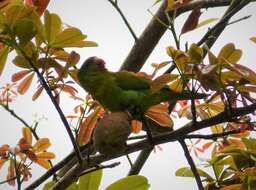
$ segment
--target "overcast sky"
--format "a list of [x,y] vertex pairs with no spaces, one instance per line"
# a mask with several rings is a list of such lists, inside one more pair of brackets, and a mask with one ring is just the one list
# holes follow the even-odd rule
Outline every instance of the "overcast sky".
[[[134,42],[132,37],[120,17],[115,10],[107,0],[64,0],[60,1],[51,1],[49,7],[50,12],[54,12],[61,16],[64,23],[80,28],[87,35],[89,40],[96,41],[100,47],[94,48],[75,49],[81,54],[81,64],[87,57],[96,55],[106,60],[108,68],[113,71],[117,71],[128,53]],[[31,95],[36,90],[32,87],[31,92],[19,97],[15,104],[11,105],[16,112],[29,123],[32,123],[35,118],[46,117],[40,124],[38,132],[41,137],[47,137],[51,139],[52,143],[51,151],[55,152],[57,156],[55,163],[63,158],[72,148],[69,140],[62,124],[48,97],[45,95],[35,102],[31,102]],[[151,190],[162,189],[160,190],[180,189],[178,190],[196,189],[195,181],[191,179],[175,177],[174,172],[180,167],[188,165],[179,146],[176,142],[162,146],[163,152],[153,153],[143,169],[141,174],[147,176],[151,185]],[[256,35],[256,4],[254,3],[245,8],[235,18],[237,19],[249,15],[253,16],[249,19],[229,26],[214,47],[213,52],[217,54],[221,47],[227,43],[234,42],[238,48],[242,49],[244,54],[240,63],[255,68],[255,59],[256,45],[251,42],[249,38]],[[151,7],[155,0],[120,0],[120,5],[131,24],[135,32],[139,36],[152,17],[146,10]],[[1,125],[0,144],[6,144],[14,145],[21,136],[21,125],[0,107],[0,121]],[[149,63],[167,61],[168,57],[165,52],[166,47],[174,44],[171,34],[167,33],[161,40],[157,47],[148,60],[143,70],[148,72],[153,71]],[[114,169],[105,169],[101,189],[116,180],[126,175],[129,167],[127,160],[122,158],[122,164]],[[207,26],[184,35],[182,42],[183,48],[186,41],[190,43],[198,41],[207,28]],[[18,71],[9,61],[0,80],[0,87],[10,81],[10,77],[13,72]],[[212,10],[210,9],[202,15],[201,20],[208,18],[220,18],[225,9],[219,8]],[[74,105],[73,101],[64,96],[61,100],[61,105],[66,114],[70,114]],[[176,26],[179,31],[188,14],[177,18]],[[38,171],[33,175],[37,177],[45,171],[38,167],[34,168]],[[5,179],[6,173],[0,170],[0,180]],[[0,189],[13,189],[8,186],[3,185]],[[85,93],[81,88],[79,93],[82,97]],[[178,127],[181,123],[175,123]]]

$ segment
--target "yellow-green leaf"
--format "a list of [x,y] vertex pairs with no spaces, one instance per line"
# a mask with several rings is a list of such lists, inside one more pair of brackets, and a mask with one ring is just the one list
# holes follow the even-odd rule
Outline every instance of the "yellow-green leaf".
[[[48,182],[43,186],[43,190],[49,190],[54,186],[56,182],[52,181],[49,182]],[[66,190],[79,190],[79,188],[77,184],[76,183],[75,181],[74,183],[73,183],[68,187],[64,189]]]
[[183,89],[183,80],[180,78],[177,79],[170,84],[169,86],[173,91],[177,92],[181,92]]
[[166,11],[169,11],[174,9],[175,2],[173,1],[175,0],[167,0],[167,4]]
[[234,44],[232,43],[228,43],[230,44],[226,44],[221,50],[218,56],[219,62],[222,63],[223,63],[223,60],[225,60],[230,63],[234,64],[238,62],[242,55],[242,51],[240,49],[236,49]]
[[15,30],[19,40],[19,42],[21,45],[25,44],[33,38],[35,34],[35,28],[33,22],[29,19],[22,19],[18,21],[15,26]]
[[208,52],[208,56],[209,62],[211,65],[214,65],[218,63],[218,60],[216,56],[209,50]]
[[9,47],[5,47],[1,49],[0,50],[0,77],[4,69],[6,62],[9,51]]
[[[185,177],[194,177],[194,175],[192,171],[191,172],[191,168],[187,167],[181,167],[183,168],[179,168],[175,173],[176,176]],[[204,171],[198,168],[197,167],[198,174],[202,177],[204,177],[210,180],[212,180],[212,177]]]
[[132,175],[134,176],[129,176],[121,179],[115,182],[108,186],[105,190],[148,190],[150,185],[149,186],[148,181],[146,177],[139,175]]
[[158,64],[159,63],[153,63],[151,64],[154,69],[155,69],[152,75],[152,76],[156,76],[154,75],[161,69],[170,63],[170,61],[165,61]]
[[98,190],[99,188],[100,183],[102,178],[103,172],[102,170],[97,170],[95,171],[84,175],[79,178],[79,182],[78,184],[79,190]]
[[16,25],[16,22],[20,20],[21,19],[29,17],[29,15],[33,12],[33,8],[26,7],[23,5],[15,5],[8,8],[8,10],[6,12],[6,22],[7,22],[10,27],[11,25],[11,27]]
[[199,28],[209,24],[218,20],[218,18],[210,18],[208,19],[207,19],[203,21],[202,21],[199,23],[198,24],[196,28]]
[[204,54],[203,56],[204,52],[203,54],[203,49],[199,47],[194,43],[192,44],[191,45],[188,51],[188,52],[191,62],[191,63],[198,64],[202,61]]
[[12,60],[13,64],[14,64],[18,67],[25,68],[31,68],[31,67],[28,62],[23,56],[18,55]]
[[163,88],[165,86],[170,82],[177,78],[177,75],[165,74],[162,75],[158,77],[153,81],[151,83],[151,88],[152,92],[156,92]]
[[45,28],[46,38],[49,44],[52,44],[54,41],[56,37],[61,31],[61,27],[62,23],[60,18],[57,14],[51,13],[48,12],[50,11],[45,11],[44,18]]
[[256,93],[256,86],[240,86],[236,88],[238,89],[238,90],[242,92],[252,93]]
[[84,41],[84,40],[87,36],[82,33],[79,29],[72,27],[66,29],[57,35],[53,43],[52,42],[52,47],[60,48],[71,47],[91,47],[96,46],[98,45],[94,42],[90,41]]

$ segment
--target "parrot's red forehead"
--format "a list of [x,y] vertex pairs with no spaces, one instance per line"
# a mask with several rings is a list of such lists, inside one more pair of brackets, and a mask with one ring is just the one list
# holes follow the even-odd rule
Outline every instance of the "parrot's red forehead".
[[102,59],[98,57],[94,57],[94,62],[99,65],[103,67],[105,67],[105,61]]

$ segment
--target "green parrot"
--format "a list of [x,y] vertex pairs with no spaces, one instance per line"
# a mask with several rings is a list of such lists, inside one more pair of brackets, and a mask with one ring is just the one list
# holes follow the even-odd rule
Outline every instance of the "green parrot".
[[80,83],[83,88],[95,99],[105,108],[112,112],[125,111],[129,111],[134,117],[134,113],[138,114],[142,114],[146,112],[151,106],[156,105],[162,102],[170,101],[175,103],[179,100],[184,100],[193,98],[197,99],[204,98],[205,94],[192,93],[188,91],[184,91],[180,93],[172,90],[167,86],[164,87],[155,93],[151,89],[151,81],[140,77],[135,74],[136,73],[126,71],[114,72],[108,71],[105,67],[105,61],[97,57],[89,57],[83,64],[79,71],[77,76]]

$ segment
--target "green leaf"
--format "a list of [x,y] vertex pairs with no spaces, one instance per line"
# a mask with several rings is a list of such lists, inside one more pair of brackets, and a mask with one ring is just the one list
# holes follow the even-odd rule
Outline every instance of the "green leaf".
[[146,177],[139,175],[132,175],[134,176],[129,176],[121,179],[115,182],[108,186],[105,190],[147,190],[149,187],[148,181]]
[[[181,167],[183,168],[179,168],[175,173],[176,176],[185,177],[193,177],[194,179],[194,175],[190,167]],[[209,180],[213,180],[213,178],[208,174],[204,171],[198,168],[197,167],[198,174],[202,177],[204,177]]]
[[79,186],[75,183],[72,184],[67,188],[64,190],[79,190]]
[[47,182],[43,187],[43,190],[50,190],[52,186],[53,187],[55,183],[54,181],[49,181],[51,182]]
[[[49,181],[51,182],[46,183],[43,188],[43,190],[50,190],[55,184],[55,182],[53,181]],[[64,190],[79,190],[78,185],[75,183],[72,184],[67,188]]]
[[249,138],[242,138],[242,141],[245,145],[247,149],[247,150],[254,151],[256,150],[256,139],[251,138],[247,139]]
[[0,49],[0,77],[4,69],[6,62],[9,51],[9,48],[7,47],[3,47],[5,48]]
[[31,68],[31,67],[28,62],[23,56],[19,55],[17,55],[12,61],[17,67],[24,68]]
[[236,49],[234,44],[232,43],[228,43],[230,44],[226,44],[221,50],[218,56],[219,62],[219,63],[223,63],[223,59],[224,59],[228,62],[232,64],[233,64],[237,63],[240,59],[242,55],[242,51],[240,49]]
[[49,44],[52,44],[56,37],[61,31],[61,27],[62,23],[60,17],[56,14],[52,13],[48,13],[50,12],[46,10],[44,14],[44,20],[45,28],[46,38]]
[[51,45],[52,45],[52,47],[60,48],[71,47],[92,47],[97,46],[97,43],[89,41],[84,41],[84,40],[87,36],[83,34],[82,33],[79,29],[72,27],[66,29],[57,35],[54,41]]
[[[234,157],[226,157],[222,159],[215,163],[215,164],[219,166],[223,166],[224,168],[224,165],[229,166],[233,169],[236,170],[238,170],[237,166],[234,159],[232,158]],[[218,172],[217,172],[218,174],[220,173]]]
[[197,64],[198,64],[202,61],[204,54],[203,56],[204,52],[203,54],[203,49],[199,47],[194,43],[192,45],[191,43],[190,49],[189,47],[188,53],[192,63]]
[[216,56],[209,50],[208,52],[208,56],[209,62],[211,65],[214,65],[218,63],[218,60]]
[[98,190],[99,188],[100,183],[102,178],[103,171],[101,170],[97,170],[97,171],[89,173],[84,175],[79,178],[79,182],[78,184],[79,190]]
[[23,45],[25,44],[33,38],[35,34],[35,30],[34,23],[29,19],[24,19],[20,20],[16,23],[15,28],[16,33],[18,37],[20,44]]
[[16,22],[24,18],[28,18],[33,11],[33,8],[32,7],[28,8],[30,7],[26,7],[23,5],[13,5],[15,6],[11,6],[6,12],[6,24],[7,22],[10,27],[11,25],[11,27],[16,25]]

